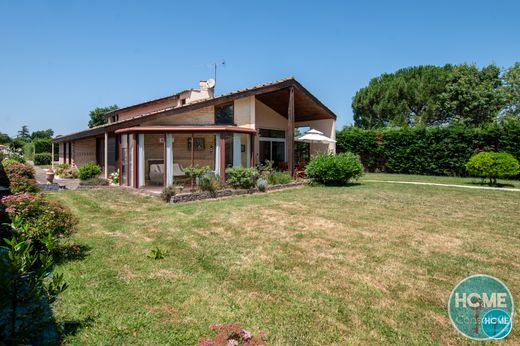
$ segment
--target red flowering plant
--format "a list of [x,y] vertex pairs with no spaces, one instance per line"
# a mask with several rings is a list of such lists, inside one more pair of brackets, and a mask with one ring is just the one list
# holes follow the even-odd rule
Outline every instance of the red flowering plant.
[[60,238],[70,235],[73,231],[78,222],[77,218],[66,208],[57,202],[47,200],[43,194],[31,194],[27,192],[23,192],[3,197],[0,202],[5,206],[5,211],[11,220],[18,218],[24,227],[24,237],[32,241],[35,247],[43,246],[43,241],[50,238],[56,241]]
[[10,162],[6,165],[4,160],[3,164],[6,176],[9,182],[9,189],[11,193],[26,192],[30,192],[34,193],[39,191],[38,185],[34,177],[35,172],[33,167],[29,166],[25,164],[14,162]]
[[234,323],[230,324],[219,324],[211,325],[210,329],[219,333],[212,338],[201,338],[197,345],[200,346],[265,346],[266,344],[263,340],[268,334],[264,331],[260,331],[258,337],[253,336],[250,332],[242,328],[242,326],[238,323]]

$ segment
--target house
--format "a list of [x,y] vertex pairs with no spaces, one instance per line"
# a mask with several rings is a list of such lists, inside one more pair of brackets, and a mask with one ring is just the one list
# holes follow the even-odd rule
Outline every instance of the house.
[[335,152],[335,144],[303,145],[294,141],[295,129],[310,127],[319,130],[334,140],[336,115],[323,104],[296,80],[292,77],[217,96],[213,95],[213,83],[201,81],[198,90],[188,89],[167,97],[157,99],[115,110],[106,114],[107,124],[57,137],[52,141],[59,144],[59,162],[79,166],[91,161],[101,165],[105,177],[116,170],[120,175],[120,184],[137,188],[155,185],[168,185],[184,177],[183,169],[193,165],[208,166],[224,179],[225,168],[233,166],[253,166],[271,159],[278,168],[294,170],[299,161],[308,159],[309,155],[317,151]]

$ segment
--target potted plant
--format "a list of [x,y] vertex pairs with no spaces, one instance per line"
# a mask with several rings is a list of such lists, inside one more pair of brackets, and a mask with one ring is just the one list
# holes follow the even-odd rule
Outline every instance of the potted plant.
[[54,171],[51,169],[53,168],[49,169],[48,169],[46,173],[46,179],[48,183],[49,184],[53,184],[53,182],[55,175]]

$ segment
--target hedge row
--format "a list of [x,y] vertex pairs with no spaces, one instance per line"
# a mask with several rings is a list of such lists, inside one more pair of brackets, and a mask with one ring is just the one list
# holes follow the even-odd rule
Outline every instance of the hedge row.
[[372,172],[381,172],[411,174],[463,176],[467,175],[465,165],[473,154],[482,151],[503,151],[511,154],[520,161],[520,121],[511,121],[504,124],[493,124],[482,127],[472,127],[461,125],[455,125],[444,127],[402,128],[392,128],[365,130],[354,127],[347,127],[337,133],[337,152],[344,152],[350,151],[359,155],[366,170]]

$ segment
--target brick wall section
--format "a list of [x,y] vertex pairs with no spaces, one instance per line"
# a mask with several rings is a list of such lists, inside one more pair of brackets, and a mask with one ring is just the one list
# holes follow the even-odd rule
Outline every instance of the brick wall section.
[[79,167],[83,165],[88,162],[96,162],[96,142],[95,138],[89,138],[87,139],[79,140],[74,142],[72,154],[73,164]]

